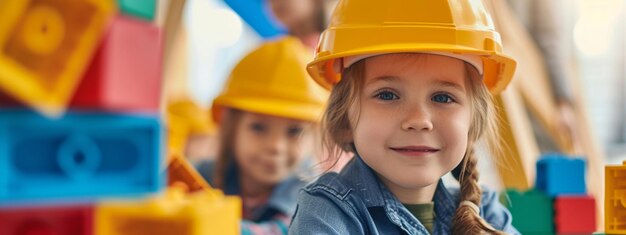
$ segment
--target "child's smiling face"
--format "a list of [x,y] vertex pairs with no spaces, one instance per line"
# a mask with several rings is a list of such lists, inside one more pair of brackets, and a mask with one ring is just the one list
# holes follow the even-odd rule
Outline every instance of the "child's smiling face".
[[265,186],[277,184],[292,174],[298,164],[310,150],[311,135],[304,130],[312,124],[306,121],[297,120],[267,115],[248,112],[243,112],[239,123],[236,129],[234,151],[236,160],[241,171],[242,176],[253,182]]
[[357,151],[365,162],[376,171],[381,180],[395,193],[394,189],[409,190],[418,190],[436,184],[441,177],[456,167],[462,160],[468,145],[468,134],[471,122],[471,100],[466,81],[466,69],[463,61],[455,58],[429,54],[388,54],[369,58],[364,61],[365,65],[364,81],[359,97],[358,109],[350,111],[359,119],[351,121],[352,137]]

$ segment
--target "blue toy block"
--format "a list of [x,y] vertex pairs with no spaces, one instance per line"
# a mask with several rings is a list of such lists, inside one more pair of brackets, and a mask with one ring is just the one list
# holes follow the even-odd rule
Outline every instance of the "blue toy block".
[[156,115],[133,115],[87,112],[70,112],[57,119],[48,119],[31,111],[13,110],[1,110],[0,115],[0,205],[57,201],[90,201],[107,197],[143,195],[147,193],[156,192],[164,186],[164,176],[159,173],[162,157],[162,132],[160,121]]
[[541,158],[536,165],[537,169],[536,188],[544,192],[550,196],[555,197],[559,195],[586,195],[585,172],[585,161],[582,159],[568,157],[563,155],[553,154],[548,154]]
[[253,0],[249,1],[233,0],[223,0],[229,6],[248,24],[263,38],[274,38],[285,34],[286,30],[279,24],[277,22],[269,11],[268,7],[266,5],[266,0]]

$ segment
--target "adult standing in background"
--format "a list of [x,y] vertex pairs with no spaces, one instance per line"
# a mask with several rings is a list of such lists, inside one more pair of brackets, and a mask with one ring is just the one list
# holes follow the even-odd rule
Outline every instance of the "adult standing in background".
[[276,19],[286,28],[289,35],[299,38],[302,41],[304,45],[310,48],[316,48],[321,32],[326,28],[328,16],[328,12],[333,8],[336,3],[336,0],[268,0],[269,5],[272,12]]

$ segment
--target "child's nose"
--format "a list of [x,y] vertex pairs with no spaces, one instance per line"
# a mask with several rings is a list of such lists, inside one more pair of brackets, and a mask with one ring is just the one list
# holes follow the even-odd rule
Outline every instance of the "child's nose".
[[280,154],[285,152],[288,147],[288,142],[287,137],[278,133],[274,133],[273,135],[269,136],[267,142],[267,146],[271,154],[275,155],[276,154]]
[[420,106],[414,107],[409,109],[406,113],[405,117],[401,124],[402,129],[406,131],[419,131],[424,130],[429,131],[433,129],[433,125],[430,113],[428,109]]

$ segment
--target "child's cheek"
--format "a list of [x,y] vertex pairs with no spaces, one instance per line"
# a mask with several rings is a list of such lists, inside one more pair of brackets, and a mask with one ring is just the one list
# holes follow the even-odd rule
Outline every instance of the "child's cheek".
[[314,145],[313,139],[305,134],[302,137],[295,140],[290,143],[288,166],[290,168],[294,168],[308,156],[310,156],[313,154],[313,150],[312,146]]

